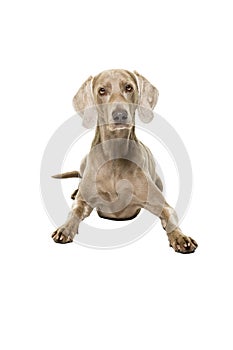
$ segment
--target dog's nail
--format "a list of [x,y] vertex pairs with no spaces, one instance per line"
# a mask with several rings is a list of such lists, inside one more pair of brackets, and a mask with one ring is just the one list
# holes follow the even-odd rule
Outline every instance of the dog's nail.
[[198,247],[198,245],[196,241],[192,239],[192,243],[193,243],[195,247]]

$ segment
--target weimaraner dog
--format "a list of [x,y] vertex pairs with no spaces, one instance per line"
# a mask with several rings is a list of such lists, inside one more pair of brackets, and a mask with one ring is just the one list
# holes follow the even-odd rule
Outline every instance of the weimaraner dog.
[[175,210],[164,200],[162,183],[156,172],[154,159],[149,149],[141,142],[137,138],[135,134],[135,115],[136,109],[142,121],[149,122],[153,117],[153,111],[158,98],[158,91],[150,82],[137,72],[132,73],[128,71],[116,69],[105,71],[94,77],[89,77],[84,83],[74,97],[73,104],[75,109],[83,119],[83,124],[89,127],[96,123],[96,130],[89,154],[83,160],[80,167],[80,172],[76,171],[53,176],[57,178],[76,177],[81,177],[78,190],[73,194],[74,202],[66,222],[51,235],[56,243],[68,243],[73,241],[74,237],[78,232],[80,222],[90,214],[95,207],[100,217],[115,220],[128,220],[136,217],[142,208],[146,209],[160,218],[163,227],[167,234],[170,245],[176,252],[185,253],[193,253],[197,247],[195,240],[183,234],[178,225],[178,220]]

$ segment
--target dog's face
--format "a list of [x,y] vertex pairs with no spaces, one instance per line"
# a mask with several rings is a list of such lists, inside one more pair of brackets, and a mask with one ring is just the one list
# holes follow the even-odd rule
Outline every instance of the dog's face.
[[135,111],[138,104],[138,87],[136,79],[134,75],[128,71],[116,70],[109,70],[101,73],[93,79],[93,93],[94,103],[97,107],[99,118],[99,123],[102,124],[108,125],[110,130],[130,128],[134,125],[134,121]]
[[105,71],[93,78],[89,77],[81,87],[73,99],[73,104],[75,109],[83,118],[83,124],[87,127],[92,127],[95,123],[97,117],[98,119],[98,125],[106,125],[110,130],[123,129],[129,129],[134,125],[135,119],[135,111],[137,108],[141,120],[148,123],[153,117],[152,111],[158,99],[158,90],[145,78],[136,72],[132,73],[126,70],[113,69],[115,70],[111,70]]

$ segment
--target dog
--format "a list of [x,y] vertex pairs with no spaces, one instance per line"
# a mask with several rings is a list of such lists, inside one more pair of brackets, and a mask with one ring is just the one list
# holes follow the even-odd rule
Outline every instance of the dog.
[[56,178],[81,177],[78,189],[73,194],[74,202],[66,222],[53,233],[52,237],[55,242],[62,244],[72,242],[78,231],[80,222],[90,215],[93,209],[96,208],[98,215],[103,218],[113,220],[129,220],[136,217],[142,208],[146,209],[160,218],[163,227],[166,232],[170,245],[176,252],[185,253],[193,253],[198,246],[195,240],[183,234],[178,225],[178,220],[176,212],[166,201],[162,192],[163,188],[162,182],[157,173],[154,159],[150,150],[141,142],[137,138],[135,132],[135,117],[136,109],[141,121],[148,123],[153,117],[153,111],[158,99],[158,90],[144,77],[135,71],[133,73],[126,70],[115,69],[105,71],[94,77],[89,77],[83,84],[73,99],[73,106],[83,119],[83,125],[90,127],[96,123],[96,130],[89,154],[81,161],[80,172],[76,171],[53,176]]

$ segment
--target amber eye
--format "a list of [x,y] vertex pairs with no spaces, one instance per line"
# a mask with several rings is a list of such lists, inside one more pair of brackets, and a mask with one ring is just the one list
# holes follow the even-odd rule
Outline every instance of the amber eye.
[[105,95],[106,92],[105,87],[104,89],[103,87],[98,90],[99,95]]
[[125,87],[125,91],[128,92],[132,92],[133,91],[133,87],[129,84],[128,83]]

